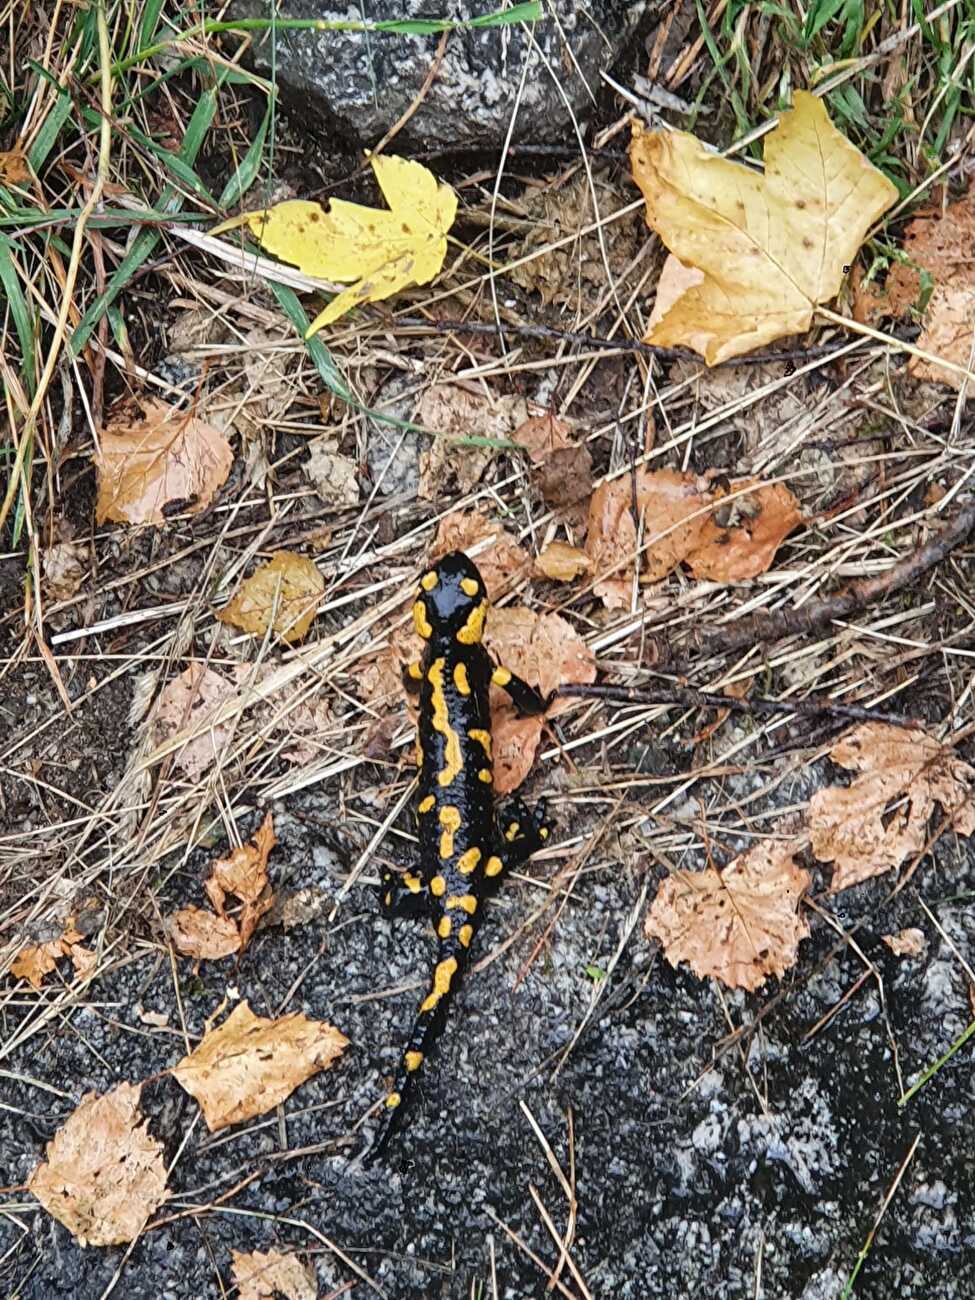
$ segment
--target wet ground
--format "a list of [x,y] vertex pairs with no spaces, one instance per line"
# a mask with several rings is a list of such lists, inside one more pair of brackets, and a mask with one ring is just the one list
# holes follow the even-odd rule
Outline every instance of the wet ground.
[[[352,1265],[392,1300],[500,1295],[511,1300],[553,1294],[523,1245],[550,1268],[558,1256],[531,1190],[564,1234],[570,1207],[527,1118],[530,1112],[566,1173],[574,1161],[577,1205],[570,1255],[593,1297],[706,1296],[714,1300],[837,1300],[899,1173],[852,1293],[861,1300],[955,1300],[975,1294],[975,1153],[968,1139],[975,1081],[971,1047],[963,1048],[903,1107],[900,1091],[946,1051],[972,1017],[963,963],[975,947],[975,848],[946,838],[894,901],[883,878],[831,899],[817,870],[814,895],[875,967],[828,1022],[811,1033],[868,969],[851,944],[816,915],[793,977],[753,995],[730,994],[669,966],[636,925],[581,1036],[552,1076],[592,1002],[594,973],[610,967],[649,872],[651,897],[662,870],[647,853],[606,851],[596,870],[582,874],[535,960],[527,964],[551,913],[463,986],[409,1126],[380,1165],[363,1169],[355,1159],[373,1122],[351,1132],[384,1091],[419,998],[418,989],[374,996],[420,977],[433,949],[421,925],[379,919],[370,884],[354,887],[334,921],[260,932],[241,962],[179,963],[181,1006],[194,1034],[229,991],[266,1016],[297,1009],[337,1024],[352,1041],[339,1065],[302,1086],[277,1113],[211,1138],[179,1086],[165,1076],[145,1088],[143,1104],[172,1161],[172,1200],[132,1249],[83,1249],[24,1193],[6,1194],[0,1204],[0,1294],[38,1300],[56,1297],[219,1297],[231,1294],[230,1249],[296,1248],[312,1252],[323,1296],[351,1281],[354,1297],[374,1293]],[[22,1184],[54,1131],[87,1091],[156,1075],[183,1053],[172,971],[160,945],[147,940],[89,990],[88,1004],[58,1016],[5,1061],[0,1087],[0,1184]],[[276,888],[337,890],[356,854],[319,826],[327,800],[310,791],[274,809],[279,844],[270,862]],[[480,956],[493,951],[537,908],[541,896],[528,882],[511,881],[493,906],[478,939]],[[164,889],[164,909],[198,901],[207,855],[200,855]],[[893,956],[881,936],[909,926],[924,930],[928,949],[917,960]],[[783,802],[837,776],[825,763],[797,775]],[[568,1295],[584,1294],[566,1265],[558,1277]],[[551,877],[552,862],[532,865],[533,878]],[[18,1022],[14,1006],[2,1029],[8,1041]],[[155,1011],[169,1016],[162,1028],[141,1018]],[[731,1027],[749,1030],[722,1048]]]

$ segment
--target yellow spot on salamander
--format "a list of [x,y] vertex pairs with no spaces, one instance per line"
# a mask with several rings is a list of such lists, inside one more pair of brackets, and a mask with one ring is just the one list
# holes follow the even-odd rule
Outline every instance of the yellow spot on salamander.
[[422,665],[418,660],[408,664],[407,673],[411,679],[418,680],[422,680],[423,674]]
[[[501,873],[503,869],[503,864],[500,858],[496,856],[490,856],[485,867],[485,875],[488,877],[493,877]],[[434,888],[431,881],[431,889]]]
[[463,947],[468,948],[473,936],[473,926],[469,924],[465,924],[459,929],[458,936],[459,941]]
[[423,1052],[412,1050],[405,1053],[404,1060],[407,1071],[412,1072],[420,1068],[423,1060]]
[[516,821],[512,821],[509,825],[505,832],[505,839],[510,842],[514,840],[518,836],[520,829],[520,823]]
[[433,987],[431,992],[421,1005],[420,1012],[426,1012],[431,1011],[436,1007],[440,1000],[449,990],[452,979],[457,970],[458,966],[456,958],[450,957],[438,963],[435,968],[434,975]]
[[437,933],[439,938],[446,939],[450,937],[452,926],[451,919],[445,915],[440,920],[437,926]]
[[439,822],[444,828],[440,841],[440,858],[445,859],[450,858],[454,851],[454,836],[461,824],[461,816],[460,811],[456,806],[447,804],[441,808],[439,814]]
[[458,860],[456,865],[458,871],[462,874],[470,874],[475,870],[482,856],[481,848],[476,847],[472,847],[462,854]]
[[433,629],[428,619],[425,603],[421,600],[417,600],[414,604],[413,609],[413,616],[415,631],[425,640],[430,638],[433,634]]
[[492,773],[490,769],[481,769],[478,773],[479,780],[486,784],[492,783],[493,779]]
[[402,1099],[400,1094],[397,1092],[392,1092],[387,1097],[385,1103],[388,1108],[395,1108],[400,1105]]
[[454,849],[454,840],[453,833],[449,831],[445,831],[441,833],[439,848],[439,855],[442,861],[446,861],[453,855]]
[[472,895],[468,894],[462,896],[452,895],[446,899],[444,906],[448,910],[461,909],[471,916],[477,909],[478,903],[476,898]]
[[434,794],[428,794],[418,803],[417,807],[420,814],[424,814],[430,812],[435,805],[436,800]]
[[415,743],[415,759],[417,766],[422,767],[424,758],[421,741],[418,736]]
[[445,766],[438,774],[438,781],[442,788],[450,785],[460,772],[462,767],[461,749],[458,734],[450,724],[444,691],[444,680],[445,658],[437,657],[428,671],[428,679],[432,687],[433,729],[445,737]]
[[453,677],[456,688],[461,695],[469,696],[471,692],[466,666],[463,662],[459,662],[454,666]]
[[471,728],[468,732],[468,737],[481,745],[489,761],[492,756],[492,738],[490,732],[482,728]]
[[419,877],[415,873],[405,872],[402,878],[404,883],[411,893],[415,894],[420,892],[422,888],[422,883]]
[[543,826],[539,830],[539,836],[542,840],[546,840],[549,836],[550,832],[548,828]]
[[424,591],[429,592],[433,590],[437,585],[438,581],[438,577],[435,571],[431,570],[426,573],[420,581],[420,585]]
[[512,679],[512,674],[510,670],[502,666],[498,666],[493,670],[491,679],[492,683],[500,687],[507,687]]
[[470,578],[462,578],[460,584],[461,590],[470,597],[474,597],[478,595],[480,590],[478,582],[474,579]]
[[446,887],[446,882],[443,876],[437,875],[430,880],[429,886],[430,891],[434,896],[439,897],[445,893]]
[[461,644],[470,645],[479,643],[482,637],[486,613],[486,603],[482,601],[471,610],[464,625],[456,634],[458,640]]

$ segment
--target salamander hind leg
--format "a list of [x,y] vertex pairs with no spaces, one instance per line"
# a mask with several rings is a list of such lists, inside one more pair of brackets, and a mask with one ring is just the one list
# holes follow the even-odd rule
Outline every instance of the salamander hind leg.
[[485,869],[486,877],[499,876],[504,872],[525,862],[534,853],[543,847],[549,838],[553,827],[547,816],[546,799],[540,799],[531,810],[521,798],[514,798],[505,805],[498,817],[498,832],[496,849]]

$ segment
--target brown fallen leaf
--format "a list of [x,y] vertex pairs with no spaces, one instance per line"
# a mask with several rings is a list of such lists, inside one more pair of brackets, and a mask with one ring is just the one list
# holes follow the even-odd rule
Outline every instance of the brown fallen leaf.
[[327,505],[333,508],[347,508],[357,505],[359,500],[359,485],[357,468],[354,461],[338,453],[338,441],[332,437],[325,436],[314,439],[309,445],[309,459],[305,466],[305,472],[318,494]]
[[[723,583],[747,581],[768,570],[781,543],[803,520],[797,499],[783,484],[763,485],[755,482],[755,490],[728,502],[729,516],[724,518],[722,505],[707,518],[696,545],[684,558],[689,570],[699,579]],[[736,492],[751,485],[747,482],[738,482],[733,486]]]
[[199,960],[218,960],[238,952],[241,946],[241,937],[236,924],[231,917],[217,915],[205,909],[191,906],[177,910],[169,919],[168,932],[174,947],[180,954]]
[[211,1133],[271,1110],[307,1079],[330,1066],[349,1043],[342,1033],[327,1023],[310,1020],[298,1012],[273,1020],[255,1016],[246,1001],[239,1004],[221,1026],[209,1029],[197,1048],[173,1067],[172,1073],[181,1086],[198,1101]]
[[[945,209],[919,215],[906,228],[902,249],[908,262],[895,264],[888,276],[883,297],[888,313],[896,316],[922,300],[921,270],[935,281],[923,315],[924,330],[916,342],[919,348],[966,368],[970,368],[975,337],[975,286],[971,273],[971,252],[975,238],[975,187],[970,187],[965,196]],[[963,376],[918,357],[911,357],[907,369],[919,379],[931,379],[960,390]]]
[[79,589],[87,572],[89,561],[89,549],[86,544],[75,541],[55,542],[43,552],[43,576],[45,589],[49,597],[57,601],[70,599]]
[[16,185],[29,183],[31,179],[31,172],[26,153],[19,149],[15,149],[7,151],[0,151],[0,181],[6,184]]
[[927,841],[928,823],[937,802],[957,833],[965,836],[975,833],[975,770],[936,740],[922,732],[880,723],[863,723],[843,736],[829,752],[832,760],[845,769],[859,773],[848,787],[833,786],[816,792],[809,803],[808,818],[812,849],[818,859],[835,865],[830,888],[835,893],[900,865],[905,859],[920,852]]
[[233,1263],[233,1278],[237,1291],[237,1300],[266,1300],[271,1297],[281,1296],[288,1300],[315,1300],[318,1295],[317,1277],[312,1265],[303,1263],[297,1255],[292,1253],[285,1254],[274,1250],[267,1252],[241,1252],[231,1248]]
[[636,122],[630,152],[633,175],[647,202],[646,220],[684,267],[704,273],[697,283],[692,275],[668,287],[673,300],[645,337],[651,345],[693,347],[711,365],[782,337],[807,331],[816,306],[834,298],[870,226],[897,198],[897,189],[832,125],[819,98],[797,90],[792,109],[781,114],[779,123],[765,138],[765,175],[707,150],[701,142],[685,132],[646,131]]
[[190,414],[151,397],[141,400],[141,413],[126,407],[118,411],[101,434],[94,459],[98,477],[96,519],[99,524],[107,520],[132,524],[165,522],[167,509],[195,515],[206,508],[227,478],[234,458],[231,448],[221,431]]
[[260,827],[250,842],[234,849],[228,857],[214,860],[210,876],[205,885],[206,892],[219,916],[224,917],[227,894],[235,895],[244,904],[236,923],[239,933],[239,952],[245,951],[260,918],[272,907],[273,898],[267,872],[267,859],[277,841],[273,829],[272,815],[267,813]]
[[141,1086],[124,1083],[104,1095],[88,1093],[46,1147],[46,1159],[34,1171],[26,1185],[46,1210],[69,1230],[81,1245],[110,1246],[132,1242],[141,1232],[151,1214],[168,1198],[163,1146],[147,1133],[147,1122],[138,1110]]
[[[564,619],[554,614],[538,615],[526,608],[517,606],[493,609],[485,631],[485,644],[490,655],[547,696],[559,686],[568,683],[591,683],[597,674],[595,658],[582,639]],[[572,706],[569,700],[556,700],[544,715],[520,718],[502,688],[492,687],[491,710],[495,793],[499,795],[510,793],[522,783],[531,768],[547,717],[554,716]]]
[[[236,694],[237,684],[199,663],[192,663],[162,690],[148,722],[153,744],[158,746],[185,729],[203,722],[208,715],[213,715],[221,704]],[[235,725],[231,721],[212,725],[195,738],[184,743],[173,755],[173,764],[194,781],[221,763],[226,745]]]
[[449,481],[453,480],[459,493],[466,495],[476,484],[499,448],[481,445],[481,440],[488,439],[502,445],[510,443],[514,431],[527,412],[526,400],[514,394],[493,394],[481,388],[471,390],[449,382],[427,386],[420,398],[414,419],[423,427],[440,436],[434,438],[429,450],[421,452],[419,496],[427,500],[441,499]]
[[318,602],[324,590],[324,579],[312,559],[282,549],[243,582],[231,601],[216,615],[218,619],[251,634],[264,636],[269,626],[286,642],[298,641],[305,636],[316,614]]
[[[799,505],[792,493],[781,484],[765,485],[751,479],[733,482],[729,491],[736,494],[752,489],[723,503],[720,494],[691,474],[674,470],[640,471],[636,475],[637,507],[643,519],[643,547],[639,568],[641,583],[657,582],[683,562],[697,578],[722,582],[747,581],[768,569],[781,542],[802,520]],[[633,484],[629,475],[601,484],[592,495],[585,549],[598,576],[593,589],[608,607],[625,607],[631,600],[633,561],[637,547],[637,532],[632,513]]]
[[592,490],[592,457],[585,443],[576,443],[569,437],[567,424],[550,412],[525,420],[514,433],[514,439],[528,451],[533,470],[532,476],[547,505],[557,510],[566,508],[588,499]]
[[919,957],[925,952],[927,941],[923,931],[917,928],[909,928],[898,932],[882,936],[883,941],[896,956]]
[[795,842],[760,842],[746,853],[739,856],[720,872],[711,867],[699,872],[676,870],[662,883],[645,921],[646,934],[659,940],[672,967],[685,960],[698,977],[714,976],[728,987],[753,991],[763,985],[770,974],[780,977],[795,964],[799,941],[809,935],[808,926],[798,913],[799,903],[810,882],[809,874],[794,864]]
[[582,573],[592,569],[592,561],[585,551],[561,541],[550,542],[535,560],[535,571],[553,581],[570,582],[574,580]]

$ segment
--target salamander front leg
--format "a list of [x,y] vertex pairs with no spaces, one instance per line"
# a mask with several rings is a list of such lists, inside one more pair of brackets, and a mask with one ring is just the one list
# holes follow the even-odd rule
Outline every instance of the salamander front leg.
[[531,810],[519,797],[507,802],[498,819],[498,835],[495,850],[485,866],[485,876],[490,881],[495,877],[499,879],[505,872],[524,863],[534,853],[544,846],[550,835],[553,825],[546,817],[546,800],[540,799]]
[[521,716],[534,716],[545,711],[552,697],[543,696],[540,691],[503,665],[495,665],[484,650],[484,658],[491,682],[505,690]]

